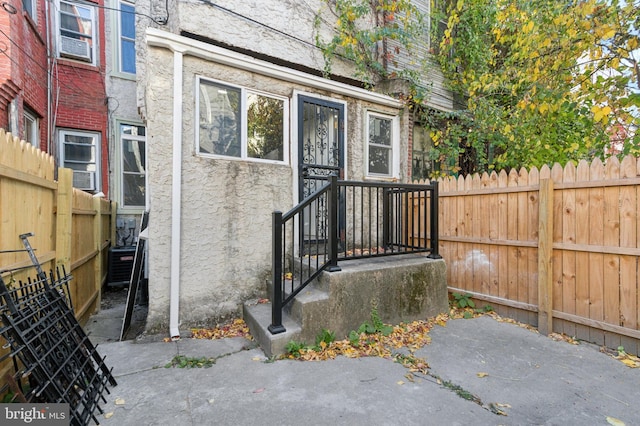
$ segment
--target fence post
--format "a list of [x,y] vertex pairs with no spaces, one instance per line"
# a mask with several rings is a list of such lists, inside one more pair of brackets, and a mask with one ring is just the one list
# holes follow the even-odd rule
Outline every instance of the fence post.
[[268,327],[270,334],[278,334],[287,331],[282,324],[282,254],[283,250],[282,233],[282,212],[275,210],[272,214],[272,279],[273,283],[272,306],[272,323]]
[[539,188],[539,229],[538,233],[539,237],[538,248],[538,330],[543,335],[547,335],[553,332],[553,302],[552,279],[553,229],[553,181],[550,179],[540,179]]
[[95,303],[94,312],[99,309],[101,300],[102,278],[102,203],[102,199],[98,197],[94,197],[93,200],[94,209],[96,212],[93,225],[94,235],[94,242],[97,253],[94,259],[94,277],[95,291],[97,294]]
[[437,259],[441,259],[442,257],[439,253],[439,238],[438,231],[439,233],[438,222],[439,213],[438,209],[439,199],[438,182],[434,180],[431,184],[433,188],[431,193],[430,206],[430,232],[431,252],[428,256],[428,258]]
[[327,269],[330,272],[334,272],[342,270],[337,264],[338,242],[339,237],[338,224],[338,186],[337,182],[338,178],[335,174],[330,176],[329,213],[329,246],[330,254],[329,265]]
[[57,200],[56,221],[56,241],[55,245],[56,259],[56,265],[64,267],[67,273],[71,274],[71,250],[72,228],[72,218],[73,188],[72,184],[73,180],[73,170],[65,168],[58,168]]

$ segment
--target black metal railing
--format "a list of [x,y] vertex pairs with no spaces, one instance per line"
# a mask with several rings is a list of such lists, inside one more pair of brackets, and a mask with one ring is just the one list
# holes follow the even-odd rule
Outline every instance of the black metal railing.
[[409,184],[345,181],[339,181],[336,176],[328,176],[326,184],[287,213],[273,212],[272,324],[267,328],[273,334],[284,332],[285,328],[282,324],[282,309],[323,271],[340,271],[338,261],[354,259],[415,253],[429,253],[429,258],[440,258],[438,251],[438,191],[437,182],[429,184]]

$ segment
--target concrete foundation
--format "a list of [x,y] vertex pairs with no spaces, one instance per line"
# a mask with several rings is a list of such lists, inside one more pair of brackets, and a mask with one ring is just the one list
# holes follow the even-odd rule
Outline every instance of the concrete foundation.
[[[283,323],[296,324],[295,334],[284,339],[314,344],[316,337],[324,328],[334,332],[338,340],[346,337],[351,330],[356,330],[363,322],[371,320],[371,312],[375,308],[383,322],[393,324],[428,318],[448,310],[446,274],[446,265],[443,259],[430,259],[423,255],[404,255],[340,262],[341,271],[322,273],[317,281],[301,292],[285,310]],[[252,333],[268,356],[283,353],[284,344],[271,342],[283,340],[281,336],[270,334],[266,329],[270,322],[270,316],[266,318],[265,311],[271,308],[270,304],[255,305],[245,304],[244,314]]]

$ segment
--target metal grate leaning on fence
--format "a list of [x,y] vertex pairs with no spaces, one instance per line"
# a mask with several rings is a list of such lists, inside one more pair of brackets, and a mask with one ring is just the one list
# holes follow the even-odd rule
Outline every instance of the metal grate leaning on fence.
[[[41,271],[39,265],[35,265],[38,272],[38,279],[6,283],[0,276],[0,318],[2,322],[0,334],[6,339],[10,352],[0,357],[0,362],[12,357],[15,373],[11,376],[8,372],[5,377],[6,385],[0,389],[0,395],[11,390],[15,402],[69,403],[71,425],[85,425],[92,421],[99,423],[94,414],[96,410],[102,413],[100,401],[106,402],[103,393],[108,392],[108,386],[117,384],[111,373],[76,319],[70,304],[68,283],[72,277],[63,271],[50,272],[48,276]],[[23,380],[28,378],[28,386]]]

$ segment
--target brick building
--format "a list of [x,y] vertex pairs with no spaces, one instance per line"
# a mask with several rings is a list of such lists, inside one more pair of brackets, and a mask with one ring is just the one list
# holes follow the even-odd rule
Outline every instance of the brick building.
[[55,157],[58,165],[74,169],[74,186],[92,192],[109,194],[108,153],[108,106],[105,84],[105,21],[103,0],[78,2],[69,0],[7,0],[0,10],[0,105],[0,126]]

